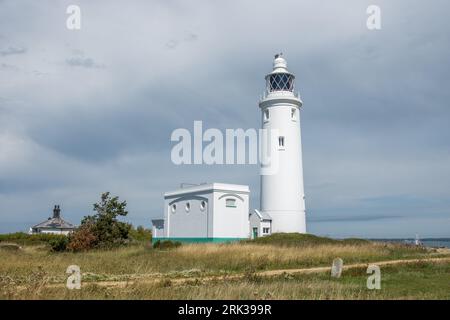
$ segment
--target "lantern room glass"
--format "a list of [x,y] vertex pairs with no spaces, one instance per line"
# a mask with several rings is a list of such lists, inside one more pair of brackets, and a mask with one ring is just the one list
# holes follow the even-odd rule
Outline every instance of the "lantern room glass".
[[288,73],[275,73],[268,76],[267,81],[267,88],[269,92],[280,91],[288,91],[292,92],[294,89],[294,76]]

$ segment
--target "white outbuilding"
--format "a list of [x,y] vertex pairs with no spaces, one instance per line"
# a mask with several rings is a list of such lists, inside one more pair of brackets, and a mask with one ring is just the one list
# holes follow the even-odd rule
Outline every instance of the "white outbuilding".
[[187,242],[220,242],[244,239],[249,238],[249,190],[248,186],[231,184],[217,183],[205,184],[186,186],[174,191],[164,193],[164,205],[165,209],[164,219],[159,219],[153,220],[153,241],[164,239]]

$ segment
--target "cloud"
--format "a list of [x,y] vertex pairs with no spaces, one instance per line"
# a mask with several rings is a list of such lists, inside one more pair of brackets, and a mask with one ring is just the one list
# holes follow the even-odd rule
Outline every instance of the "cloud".
[[184,36],[184,37],[181,41],[177,39],[172,39],[165,44],[166,48],[170,49],[174,49],[176,48],[184,42],[189,43],[189,42],[193,42],[198,40],[198,35],[194,33],[188,33],[188,34]]
[[311,232],[319,234],[389,236],[418,232],[422,235],[448,236],[449,224],[450,157],[449,98],[448,52],[450,43],[446,34],[448,20],[445,14],[450,6],[445,0],[429,7],[422,1],[379,1],[382,12],[382,30],[369,32],[365,26],[367,1],[352,0],[346,6],[334,1],[320,2],[283,0],[279,6],[286,8],[281,19],[270,4],[252,0],[236,3],[203,1],[196,7],[186,7],[181,1],[159,2],[138,1],[132,6],[116,0],[105,6],[92,1],[81,4],[84,14],[82,31],[68,31],[61,16],[66,4],[45,0],[38,3],[30,1],[0,2],[0,30],[16,43],[27,45],[0,47],[0,125],[0,233],[22,229],[45,218],[56,202],[61,204],[68,220],[73,222],[90,212],[100,193],[108,190],[129,201],[131,222],[149,227],[151,218],[162,216],[162,194],[184,182],[218,181],[247,184],[251,187],[251,208],[259,207],[259,179],[257,166],[175,166],[170,161],[170,133],[178,127],[192,130],[193,120],[203,120],[205,128],[259,128],[258,96],[264,91],[264,76],[271,70],[273,54],[283,50],[304,102],[301,117],[307,215]]
[[166,43],[166,47],[169,49],[174,49],[179,45],[179,41],[173,39],[171,40]]
[[66,64],[72,67],[76,67],[93,68],[105,68],[105,66],[101,64],[97,64],[92,58],[74,57],[73,57],[66,59]]
[[193,33],[189,33],[185,38],[185,41],[191,42],[193,41],[197,41],[199,37],[197,34]]
[[18,47],[10,46],[8,47],[0,50],[0,54],[1,56],[5,56],[14,55],[23,54],[27,52],[27,49],[23,47]]
[[3,63],[1,63],[0,66],[1,69],[9,70],[12,71],[16,71],[20,69],[17,66],[9,64]]

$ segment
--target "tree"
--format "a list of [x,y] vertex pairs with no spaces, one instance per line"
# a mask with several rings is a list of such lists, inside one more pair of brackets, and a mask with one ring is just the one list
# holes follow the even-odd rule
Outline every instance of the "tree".
[[97,239],[92,230],[92,225],[85,223],[80,226],[79,228],[69,235],[69,242],[66,248],[67,250],[76,252],[79,251],[83,251],[91,249],[97,244]]
[[81,223],[81,226],[89,225],[89,228],[95,237],[94,246],[99,247],[109,247],[124,244],[129,238],[129,234],[131,226],[130,224],[118,221],[118,217],[125,217],[128,213],[126,210],[127,201],[120,202],[118,197],[112,197],[109,192],[106,192],[101,195],[101,199],[98,203],[94,204],[94,210],[96,214],[84,217]]

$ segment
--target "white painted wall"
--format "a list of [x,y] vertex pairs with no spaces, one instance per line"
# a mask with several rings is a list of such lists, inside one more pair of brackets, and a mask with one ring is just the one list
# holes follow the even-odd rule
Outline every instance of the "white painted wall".
[[[208,221],[210,217],[210,204],[212,200],[212,194],[207,192],[194,192],[186,194],[180,194],[173,197],[169,197],[165,199],[166,214],[165,219],[165,225],[166,237],[193,238],[204,238],[208,236],[210,228],[208,225]],[[206,205],[204,210],[201,209],[201,204],[204,200]],[[188,203],[190,207],[188,211],[187,209]],[[175,205],[177,207],[173,209]]]
[[68,230],[50,229],[40,229],[42,230],[38,233],[33,233],[36,234],[53,234],[64,235],[68,235],[73,230]]
[[[235,190],[219,190],[214,192],[214,213],[212,221],[213,223],[213,238],[249,238],[249,222],[248,218],[249,208],[249,191],[236,190],[236,187]],[[227,199],[234,200],[235,207],[227,207]]]
[[[261,221],[260,227],[261,232],[261,236],[267,236],[271,234],[271,222],[269,221]],[[264,232],[264,229],[268,228],[268,232]]]

